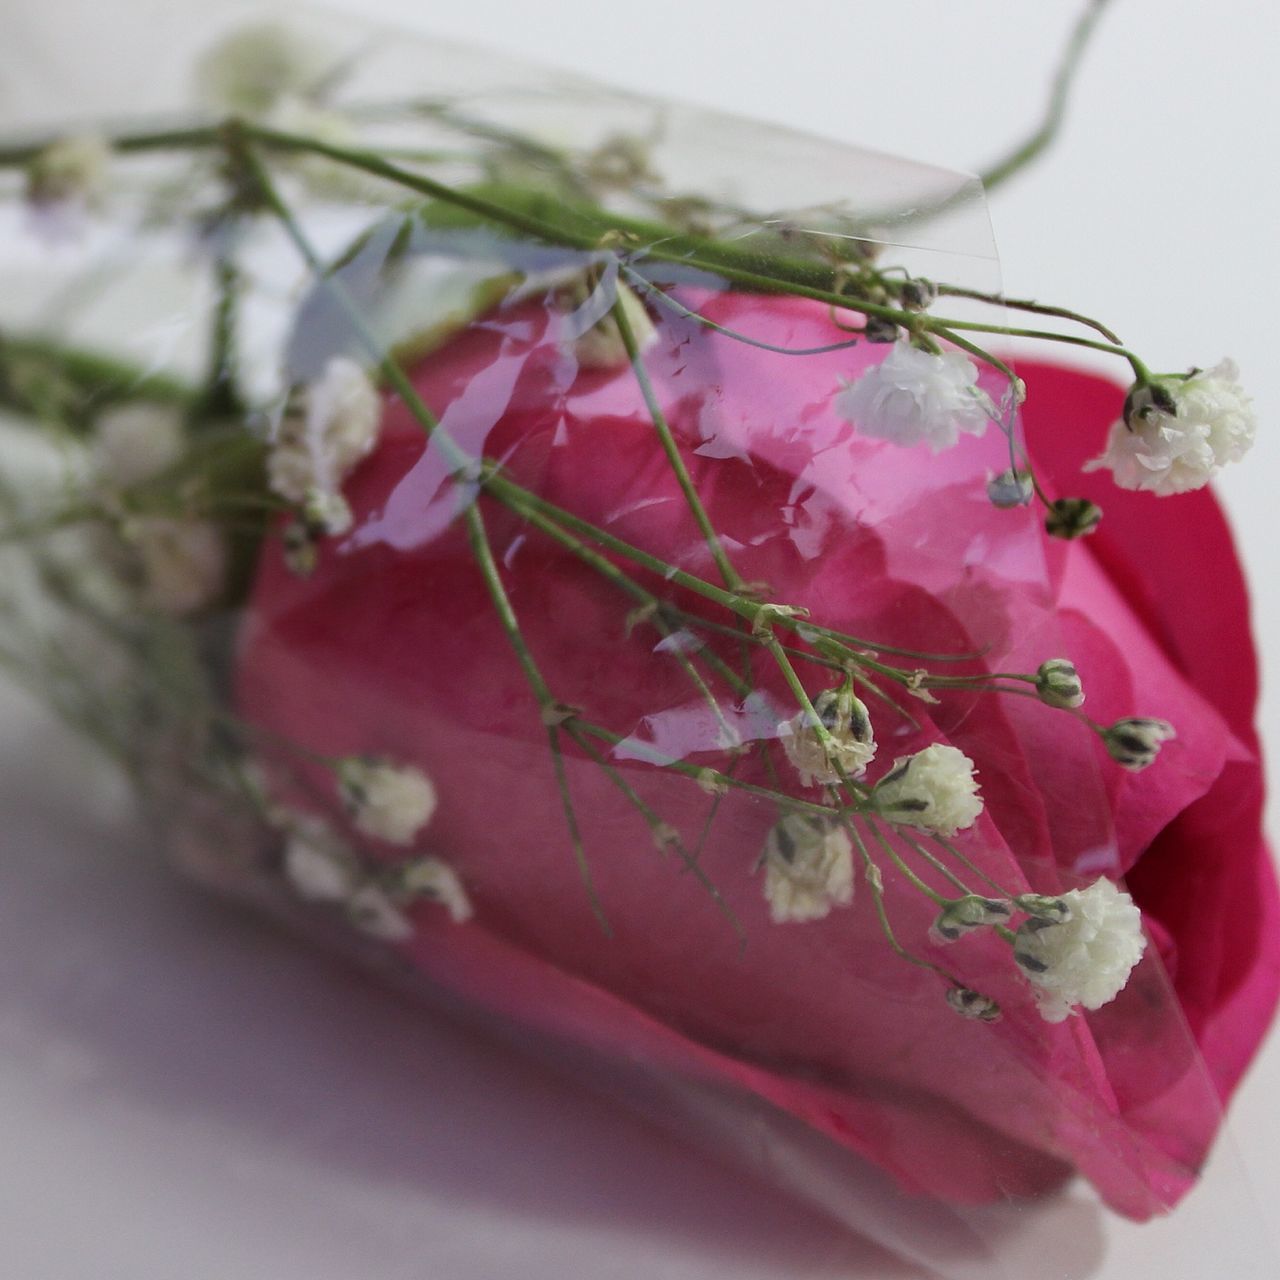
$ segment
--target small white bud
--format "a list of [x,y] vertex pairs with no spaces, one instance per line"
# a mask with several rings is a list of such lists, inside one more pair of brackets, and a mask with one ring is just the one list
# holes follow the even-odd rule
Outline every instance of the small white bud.
[[1063,657],[1046,660],[1038,669],[1036,679],[1036,690],[1041,701],[1050,706],[1061,709],[1077,709],[1085,702],[1085,695],[1082,684],[1073,663]]
[[339,791],[343,802],[356,828],[368,836],[394,844],[409,845],[431,818],[437,805],[437,796],[433,784],[421,770],[373,758],[352,757],[343,761],[338,770]]
[[995,507],[1002,509],[1011,509],[1028,506],[1035,494],[1031,474],[1024,470],[1006,470],[988,480],[987,487],[988,498]]
[[1176,731],[1172,725],[1161,719],[1146,717],[1127,717],[1117,721],[1102,731],[1102,737],[1109,755],[1125,769],[1135,772],[1145,769],[1155,761],[1163,743],[1176,737]]
[[173,466],[182,455],[184,444],[183,420],[179,410],[169,405],[138,403],[122,405],[105,411],[95,420],[91,444],[93,469],[98,479],[111,489],[126,489],[154,478]]
[[375,884],[366,884],[355,892],[347,901],[347,911],[352,923],[363,932],[377,939],[388,942],[405,942],[414,935],[414,927],[408,916],[396,906],[385,892]]
[[335,59],[326,47],[295,30],[275,22],[262,22],[238,28],[210,48],[201,58],[196,67],[196,92],[202,104],[216,111],[253,117],[262,117],[288,98],[315,98],[332,74]]
[[75,206],[81,209],[90,207],[98,202],[105,188],[111,157],[111,145],[102,137],[94,133],[63,138],[52,143],[37,154],[27,167],[27,197],[32,206],[40,210],[60,206]]
[[954,985],[946,992],[946,999],[951,1008],[963,1017],[992,1024],[1001,1018],[1001,1009],[995,1000],[969,988]]
[[285,845],[283,865],[287,878],[300,896],[308,900],[337,902],[347,900],[356,890],[360,876],[360,866],[353,852],[319,819],[291,815],[289,832]]
[[767,836],[764,854],[765,870],[764,895],[770,906],[774,923],[801,922],[825,918],[834,906],[848,906],[853,898],[852,846],[848,834],[837,824],[799,814],[789,814],[780,819]]
[[967,934],[982,928],[1005,923],[1012,915],[1012,904],[1005,900],[987,898],[971,894],[956,900],[945,906],[933,923],[930,933],[935,942],[944,943],[954,942]]
[[445,861],[437,857],[426,857],[411,861],[399,869],[397,889],[410,898],[422,897],[444,906],[454,923],[464,923],[473,916],[473,908],[467,892],[455,870]]

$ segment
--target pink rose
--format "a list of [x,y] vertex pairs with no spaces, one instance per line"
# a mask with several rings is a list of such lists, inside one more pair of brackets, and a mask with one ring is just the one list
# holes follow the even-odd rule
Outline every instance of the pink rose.
[[[879,754],[869,776],[929,741],[950,742],[976,761],[987,813],[958,843],[1010,891],[1058,892],[1104,873],[1129,873],[1155,943],[1118,999],[1097,1013],[1049,1025],[999,939],[984,933],[942,949],[927,939],[934,907],[886,866],[885,901],[897,935],[1001,1003],[999,1025],[964,1020],[947,1005],[940,979],[891,953],[860,875],[854,905],[807,924],[772,924],[754,867],[776,813],[740,792],[725,796],[698,860],[746,931],[745,946],[712,900],[588,758],[567,744],[569,783],[610,937],[597,924],[572,853],[539,712],[496,620],[456,513],[472,496],[399,402],[389,403],[380,446],[346,485],[355,528],[327,545],[311,578],[290,575],[275,544],[264,553],[242,637],[236,695],[245,718],[325,756],[367,752],[417,765],[434,781],[440,806],[419,844],[458,869],[476,912],[465,925],[424,903],[402,954],[432,982],[541,1029],[762,1096],[887,1169],[907,1188],[962,1204],[1037,1193],[1080,1170],[1118,1211],[1142,1218],[1174,1203],[1196,1177],[1219,1112],[1268,1021],[1277,991],[1276,893],[1258,822],[1262,788],[1250,720],[1255,689],[1242,583],[1223,523],[1208,493],[1162,503],[1079,475],[1122,399],[1108,383],[1050,368],[1029,369],[1028,435],[1047,482],[1070,494],[1097,489],[1107,519],[1090,542],[1048,543],[1034,510],[997,511],[985,498],[986,477],[1008,465],[1008,446],[995,428],[936,455],[860,435],[832,409],[840,384],[886,353],[879,345],[807,357],[774,354],[668,316],[645,362],[704,502],[739,573],[830,626],[889,645],[987,656],[951,670],[1033,670],[1048,656],[1075,660],[1097,720],[1147,713],[1172,720],[1180,736],[1144,774],[1123,773],[1073,718],[1026,699],[957,692],[899,714],[872,700]],[[712,582],[717,574],[671,473],[630,370],[578,368],[556,312],[526,302],[484,317],[413,371],[416,388],[462,445],[502,461],[519,484]],[[714,720],[654,631],[624,626],[633,601],[486,496],[480,506],[529,645],[557,698],[646,748],[723,769]],[[824,307],[789,298],[685,296],[718,322],[775,345],[810,348],[841,340]],[[695,784],[619,750],[612,758],[647,803],[694,848],[712,802]],[[732,713],[744,737],[769,737],[796,706],[759,652],[751,658],[757,695]],[[326,770],[282,754],[271,762],[275,787],[296,805],[341,816]],[[740,779],[771,785],[758,754],[738,766]],[[707,616],[709,608],[647,576],[646,585]],[[716,635],[708,641],[727,663],[741,662],[737,644]],[[347,829],[373,857],[404,857]],[[820,667],[803,668],[812,695],[828,684]]]

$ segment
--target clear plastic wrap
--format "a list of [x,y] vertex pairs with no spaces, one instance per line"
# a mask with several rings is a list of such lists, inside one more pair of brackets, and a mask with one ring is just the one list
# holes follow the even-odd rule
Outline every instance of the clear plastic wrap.
[[[1016,1258],[1009,1208],[1046,1204],[1077,1176],[1115,1213],[1140,1221],[1171,1210],[1191,1187],[1274,999],[1273,882],[1260,840],[1248,689],[1216,687],[1169,584],[1133,533],[1140,517],[1169,538],[1181,518],[1102,499],[1115,538],[1049,538],[1088,531],[1098,479],[1077,470],[1104,440],[1024,439],[1019,379],[978,341],[1010,319],[965,320],[1000,288],[981,190],[973,180],[769,128],[530,72],[466,51],[347,31],[315,17],[304,37],[258,27],[208,51],[211,31],[184,31],[210,115],[183,115],[176,97],[138,105],[170,115],[68,126],[56,104],[32,107],[31,133],[0,149],[16,181],[4,214],[0,381],[6,411],[4,656],[129,771],[181,868],[473,1016],[761,1171],[852,1227],[948,1278],[998,1274]],[[1122,392],[1048,368],[1027,374],[1027,420],[1115,417]],[[1203,493],[1195,534],[1234,584],[1229,543]],[[1258,909],[1230,932],[1204,925],[1245,883]],[[1198,883],[1195,911],[1153,853]],[[1116,882],[1131,872],[1144,923]]]

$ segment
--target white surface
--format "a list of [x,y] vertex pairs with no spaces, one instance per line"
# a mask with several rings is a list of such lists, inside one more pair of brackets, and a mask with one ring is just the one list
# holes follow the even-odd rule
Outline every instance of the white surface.
[[[78,749],[21,706],[0,705],[0,1133],[0,1257],[15,1280],[479,1280],[509,1276],[665,1280],[912,1276],[837,1230],[486,1043],[425,1017],[340,968],[173,883],[145,857],[118,795],[73,767]],[[1280,591],[1270,526],[1280,469],[1280,379],[1272,353],[1276,285],[1276,7],[1256,0],[1220,0],[1210,10],[1158,0],[1118,0],[1090,57],[1065,137],[1049,159],[992,202],[1008,288],[1101,314],[1162,368],[1237,356],[1262,410],[1264,434],[1250,464],[1223,485],[1255,584],[1269,689],[1263,728],[1280,745]],[[1020,132],[1037,107],[1074,2],[904,0],[721,4],[490,0],[427,8],[413,0],[351,0],[347,8],[502,47],[641,88],[783,121],[955,167],[978,164]],[[1246,1241],[1257,1210],[1243,1197],[1228,1150],[1219,1149],[1203,1186],[1173,1221],[1135,1231],[1116,1224],[1099,1278],[1192,1280],[1220,1274],[1222,1232]],[[1263,1205],[1280,1195],[1280,1047],[1274,1037],[1233,1112],[1245,1167]],[[1054,1260],[1024,1258],[1020,1274],[1054,1278]],[[6,0],[13,17],[33,22],[41,6]],[[1256,1255],[1232,1275],[1270,1274]]]

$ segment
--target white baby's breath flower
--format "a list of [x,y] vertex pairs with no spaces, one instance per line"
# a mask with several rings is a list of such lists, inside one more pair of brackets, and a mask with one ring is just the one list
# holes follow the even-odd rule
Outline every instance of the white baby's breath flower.
[[426,857],[407,863],[399,871],[399,888],[410,897],[423,897],[442,905],[455,923],[464,923],[473,916],[473,907],[465,888],[453,867],[439,857]]
[[850,779],[860,778],[875,756],[876,744],[867,708],[850,689],[827,689],[814,700],[814,708],[827,732],[827,746],[823,743],[807,711],[803,710],[787,723],[782,743],[788,758],[799,774],[803,785],[837,785],[841,780],[841,770]]
[[318,94],[334,70],[334,58],[326,46],[281,23],[267,21],[238,28],[207,50],[196,66],[196,92],[201,104],[215,111],[254,117],[262,117],[287,98],[311,98]]
[[183,425],[181,412],[171,405],[139,403],[115,407],[104,412],[96,419],[92,440],[92,465],[99,480],[112,489],[125,489],[153,478],[177,462],[183,451]]
[[377,441],[382,408],[378,392],[365,370],[358,363],[344,356],[331,357],[319,379],[295,388],[276,427],[267,459],[268,478],[272,490],[295,506],[322,509],[325,497],[336,497],[344,479],[357,464],[370,453]]
[[895,343],[887,356],[852,382],[846,383],[833,402],[837,413],[866,436],[885,439],[906,447],[925,443],[935,452],[955,446],[961,433],[983,435],[994,408],[978,386],[976,365],[962,352],[953,351],[935,355],[902,341]]
[[123,530],[124,537],[136,552],[142,570],[144,604],[148,607],[173,616],[182,616],[198,611],[216,600],[224,587],[227,568],[227,547],[221,531],[213,522],[204,519],[149,516],[130,520]]
[[347,901],[347,911],[352,923],[363,932],[382,941],[391,942],[404,942],[414,935],[414,926],[407,914],[401,910],[386,892],[376,884],[368,883],[359,888]]
[[1062,1022],[1077,1005],[1094,1011],[1112,1000],[1123,988],[1144,952],[1146,941],[1141,925],[1141,913],[1130,897],[1104,877],[1082,890],[1072,890],[1061,896],[1071,915],[1063,924],[1033,917],[1019,928],[1015,942],[1015,959],[1035,988],[1041,1015],[1049,1022]]
[[1225,360],[1214,368],[1187,379],[1160,379],[1157,384],[1161,394],[1159,403],[1148,393],[1139,393],[1137,406],[1111,426],[1105,453],[1086,464],[1084,470],[1111,469],[1115,483],[1121,488],[1146,491],[1165,496],[1201,488],[1227,463],[1241,460],[1253,444],[1257,421],[1250,400],[1238,382],[1239,372],[1233,361]]
[[414,767],[371,758],[351,757],[342,762],[337,773],[341,798],[357,829],[374,838],[401,845],[409,845],[434,814],[437,803],[436,788],[422,771]]
[[896,758],[892,769],[876,786],[873,797],[876,809],[891,821],[913,826],[949,837],[973,825],[984,809],[971,760],[956,747],[935,743],[909,756]]
[[764,854],[765,877],[764,892],[774,923],[801,922],[825,918],[834,906],[848,906],[854,893],[851,844],[848,834],[837,824],[799,814],[791,814],[779,819],[767,837]]
[[301,815],[291,815],[283,862],[285,874],[299,895],[307,900],[336,902],[348,900],[357,890],[360,878],[359,863],[350,848],[321,820]]

